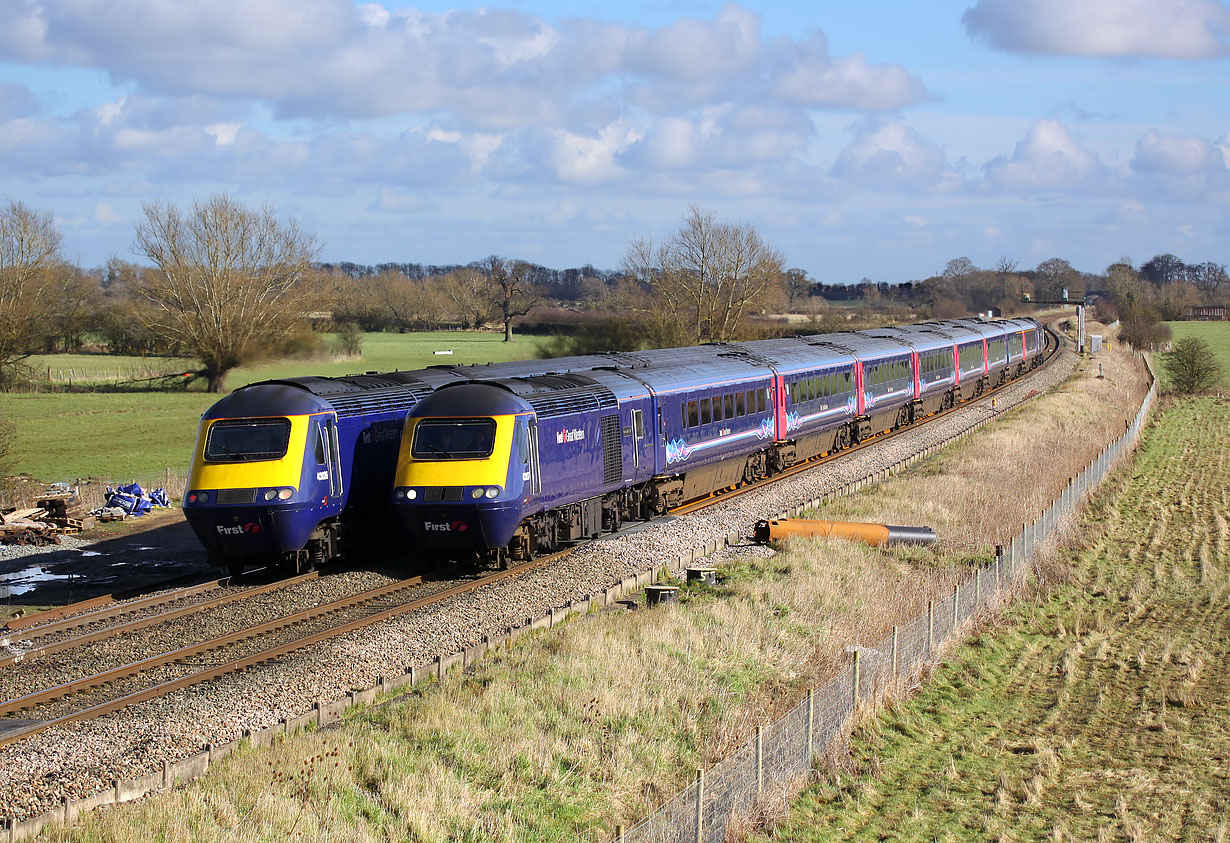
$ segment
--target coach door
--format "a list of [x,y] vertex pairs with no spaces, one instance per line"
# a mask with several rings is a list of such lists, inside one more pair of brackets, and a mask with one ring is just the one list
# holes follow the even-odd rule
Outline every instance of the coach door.
[[642,409],[632,409],[631,414],[633,441],[633,465],[639,474],[641,462],[641,454],[642,444],[645,438],[644,414]]

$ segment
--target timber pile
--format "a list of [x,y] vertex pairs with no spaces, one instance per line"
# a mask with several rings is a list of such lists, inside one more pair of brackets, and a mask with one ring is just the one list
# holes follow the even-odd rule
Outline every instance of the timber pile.
[[34,507],[11,509],[0,512],[0,544],[25,545],[47,545],[60,543],[60,534],[76,533],[86,526],[86,519],[79,495],[75,492],[64,492],[45,495],[37,500]]
[[86,517],[80,496],[75,492],[64,492],[48,495],[37,500],[34,505],[45,510],[46,514],[43,520],[51,522],[62,528],[62,532],[69,533],[78,532],[85,524]]
[[59,543],[59,528],[56,524],[39,520],[46,515],[46,510],[37,507],[12,510],[0,514],[0,544],[25,545],[46,545]]

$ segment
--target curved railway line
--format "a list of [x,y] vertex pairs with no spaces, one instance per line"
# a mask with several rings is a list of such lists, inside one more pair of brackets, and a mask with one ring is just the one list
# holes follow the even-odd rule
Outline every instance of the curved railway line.
[[[0,748],[66,723],[91,719],[235,672],[278,659],[318,643],[530,572],[573,552],[569,549],[481,577],[424,582],[421,577],[412,577],[238,629],[82,677],[73,678],[0,702]],[[18,670],[23,662],[105,641],[315,580],[318,575],[313,572],[263,585],[231,590],[228,580],[217,580],[128,602],[89,607],[91,601],[23,619],[2,641],[13,653],[0,659],[0,668]],[[994,390],[927,418],[923,422],[874,437],[858,446],[809,460],[760,482],[720,492],[673,509],[671,516],[690,513],[782,480],[872,446],[993,397],[999,390]],[[1008,383],[1017,383],[1050,366],[1061,346],[1060,338],[1050,327],[1043,365]],[[79,635],[65,635],[85,627],[92,627]],[[33,645],[15,648],[13,641]],[[47,617],[77,612],[67,617]]]

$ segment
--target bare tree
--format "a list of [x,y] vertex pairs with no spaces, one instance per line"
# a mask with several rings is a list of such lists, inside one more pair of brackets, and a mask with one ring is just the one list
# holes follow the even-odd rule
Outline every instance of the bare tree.
[[158,271],[144,276],[141,291],[159,307],[159,329],[201,361],[210,392],[222,392],[228,371],[260,354],[304,317],[304,308],[295,294],[295,286],[304,275],[318,250],[315,238],[301,232],[296,222],[280,222],[270,206],[254,211],[225,194],[217,194],[206,200],[195,202],[186,214],[170,203],[156,203],[144,206],[146,221],[137,225],[135,246],[154,263]]
[[782,284],[789,308],[794,309],[801,303],[806,304],[810,297],[813,282],[805,270],[800,268],[789,268],[783,275]]
[[680,230],[661,244],[645,239],[635,240],[624,257],[624,269],[627,274],[656,293],[658,317],[672,320],[684,327],[691,342],[726,341],[734,338],[745,316],[771,293],[779,293],[783,271],[783,256],[763,241],[758,231],[749,223],[722,223],[692,204]]
[[468,267],[451,272],[439,279],[439,284],[451,307],[454,316],[462,328],[478,327],[487,320],[490,312],[490,303],[487,298],[486,281],[483,275],[477,270]]
[[22,203],[10,200],[0,211],[0,386],[5,386],[22,360],[41,348],[48,336],[57,330],[54,322],[73,276],[72,268],[65,265],[60,255],[61,238],[50,213],[38,213]]
[[504,326],[505,335],[504,342],[512,340],[512,322],[514,318],[525,315],[541,302],[542,297],[533,280],[536,269],[534,265],[521,260],[509,261],[493,255],[481,262],[480,267],[486,280],[487,298],[493,310],[498,312]]
[[1038,298],[1044,300],[1059,300],[1064,289],[1069,290],[1069,297],[1074,301],[1079,298],[1078,292],[1075,288],[1080,279],[1080,274],[1064,259],[1056,257],[1041,262],[1036,269]]

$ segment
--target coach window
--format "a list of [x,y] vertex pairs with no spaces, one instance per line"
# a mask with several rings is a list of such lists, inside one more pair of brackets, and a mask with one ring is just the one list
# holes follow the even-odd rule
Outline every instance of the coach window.
[[712,421],[717,422],[721,421],[723,417],[722,409],[721,396],[714,396],[711,400]]
[[746,393],[744,392],[739,392],[735,394],[736,412],[737,416],[742,417],[747,414]]
[[757,390],[757,396],[756,400],[757,412],[764,412],[767,406],[769,393],[769,387],[761,390]]
[[731,419],[736,418],[736,409],[735,394],[726,394],[723,399],[724,407],[724,414],[726,419]]
[[687,402],[688,414],[688,427],[697,427],[699,424],[699,417],[698,402],[695,400],[691,400]]
[[710,399],[706,397],[700,400],[700,417],[702,426],[712,423],[712,419]]

